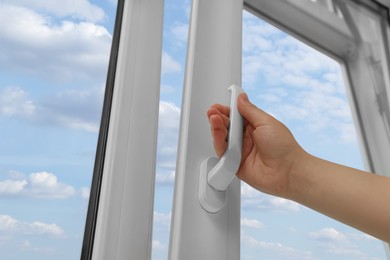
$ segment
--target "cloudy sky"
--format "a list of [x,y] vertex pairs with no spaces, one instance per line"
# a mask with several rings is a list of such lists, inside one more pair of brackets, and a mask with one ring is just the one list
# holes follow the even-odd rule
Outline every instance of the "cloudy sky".
[[[0,259],[79,259],[95,153],[97,137],[116,8],[116,0],[62,0],[60,5],[56,1],[32,0],[0,0],[0,75],[0,184]],[[243,84],[252,101],[288,125],[301,144],[310,152],[320,157],[358,168],[363,167],[350,110],[339,65],[334,61],[248,13],[244,13],[243,30]],[[378,240],[336,222],[293,202],[260,193],[242,184],[241,255],[243,259],[385,259],[382,245]],[[176,152],[190,8],[190,0],[165,0],[158,155],[154,220],[153,259],[167,259]]]

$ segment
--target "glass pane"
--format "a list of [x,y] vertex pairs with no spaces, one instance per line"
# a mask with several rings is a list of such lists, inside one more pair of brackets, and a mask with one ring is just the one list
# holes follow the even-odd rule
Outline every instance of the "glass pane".
[[[289,127],[300,144],[309,152],[319,157],[338,163],[361,169],[363,166],[358,143],[339,64],[335,61],[249,13],[244,12],[243,29],[243,86],[255,104],[273,115]],[[382,243],[376,239],[315,212],[294,202],[261,193],[242,183],[241,259],[385,259]]]
[[52,4],[46,1],[7,1],[0,3],[0,56],[0,255],[0,259],[78,259],[80,255],[90,187],[95,156],[100,117],[116,10],[116,1],[61,1],[61,4]]

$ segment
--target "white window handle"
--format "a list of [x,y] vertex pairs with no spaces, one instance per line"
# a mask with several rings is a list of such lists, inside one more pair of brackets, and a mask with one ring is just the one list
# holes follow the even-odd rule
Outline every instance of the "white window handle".
[[210,157],[203,162],[201,166],[199,189],[199,199],[200,203],[204,209],[212,213],[218,212],[226,203],[226,190],[233,179],[240,166],[242,147],[243,121],[242,116],[239,114],[237,106],[237,99],[239,94],[243,92],[242,88],[235,85],[233,85],[228,88],[231,93],[230,120],[228,140],[228,145],[226,150],[219,161],[216,157]]
[[208,174],[208,183],[216,189],[221,191],[225,191],[231,182],[239,168],[241,159],[242,144],[243,124],[243,120],[241,115],[239,114],[237,106],[237,98],[239,94],[243,91],[241,87],[233,85],[228,88],[231,93],[230,120],[228,142],[228,146],[225,152],[219,161],[212,169]]

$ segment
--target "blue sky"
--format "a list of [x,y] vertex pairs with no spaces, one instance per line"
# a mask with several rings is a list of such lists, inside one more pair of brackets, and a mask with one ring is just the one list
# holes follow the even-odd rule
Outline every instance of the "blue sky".
[[[0,32],[0,157],[0,259],[79,259],[94,160],[99,123],[116,7],[116,0],[63,0],[60,4],[41,0],[0,0]],[[339,65],[334,61],[251,15],[244,13],[243,32],[243,86],[254,102],[286,124],[306,150],[320,157],[358,168],[363,168],[355,131]],[[241,259],[385,259],[383,248],[379,241],[321,215],[293,202],[263,194],[242,184]],[[167,259],[175,163],[190,6],[190,1],[165,0],[165,7],[157,172],[153,246],[153,259]]]

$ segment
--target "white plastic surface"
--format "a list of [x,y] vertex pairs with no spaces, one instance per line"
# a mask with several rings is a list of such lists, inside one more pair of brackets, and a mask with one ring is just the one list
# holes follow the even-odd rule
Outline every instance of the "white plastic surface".
[[117,65],[106,152],[103,173],[92,259],[96,260],[121,259],[150,259],[152,243],[153,205],[154,192],[158,119],[161,54],[162,40],[163,0],[135,0],[125,1]]
[[222,209],[226,204],[227,197],[226,194],[226,190],[233,179],[240,165],[242,149],[243,119],[238,111],[237,104],[238,95],[243,92],[242,88],[236,85],[232,85],[228,88],[231,93],[230,118],[228,141],[228,147],[219,161],[217,157],[210,157],[205,160],[200,167],[199,186],[199,201],[203,209],[211,213],[215,213]]
[[237,104],[237,98],[239,94],[243,92],[242,88],[236,85],[233,85],[228,88],[231,93],[230,120],[228,142],[228,146],[225,152],[219,161],[208,174],[208,182],[211,186],[220,191],[225,191],[231,182],[239,168],[241,159],[242,147],[243,123],[243,119],[238,111]]
[[[226,90],[231,84],[241,85],[242,43],[242,21],[243,5],[242,0],[192,0],[191,20],[189,30],[189,39],[181,117],[177,164],[175,178],[175,186],[168,259],[173,260],[236,260],[240,258],[240,183],[238,178],[233,178],[232,182],[226,190],[226,204],[217,213],[211,213],[203,208],[199,202],[199,196],[200,168],[207,159],[215,155],[212,143],[209,124],[206,114],[208,108],[214,103],[230,105],[230,93]],[[210,162],[210,166],[215,162]],[[203,183],[207,184],[206,179]],[[211,189],[215,189],[207,185]]]
[[199,201],[203,209],[210,213],[216,213],[222,209],[226,204],[227,200],[226,191],[220,191],[215,189],[208,184],[207,176],[211,169],[216,166],[218,162],[218,158],[214,157],[210,157],[203,162],[201,166],[199,180]]

